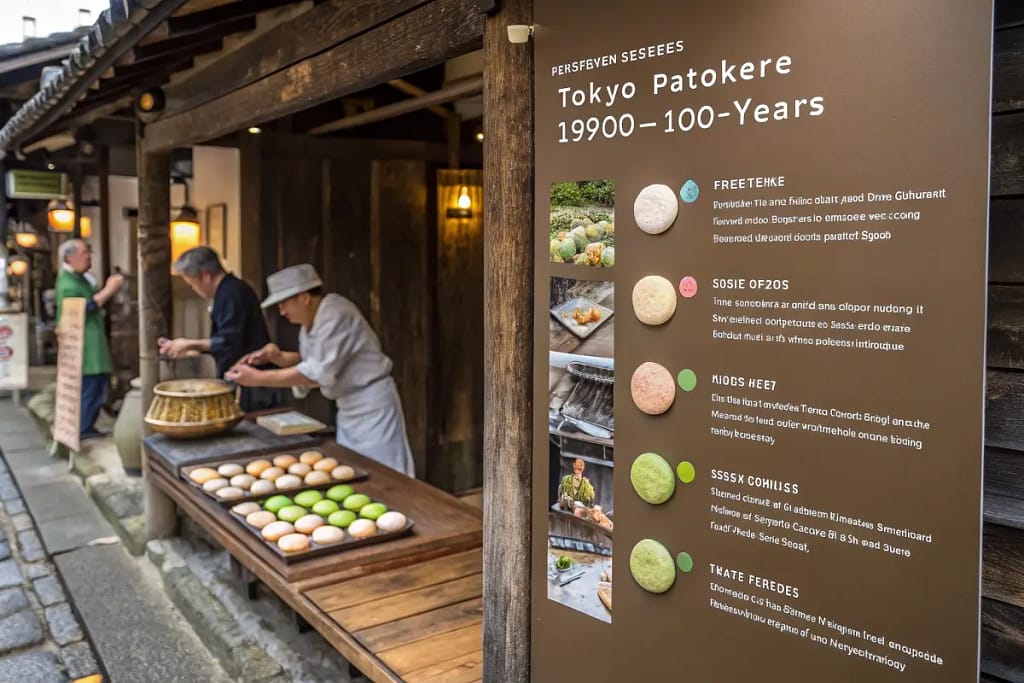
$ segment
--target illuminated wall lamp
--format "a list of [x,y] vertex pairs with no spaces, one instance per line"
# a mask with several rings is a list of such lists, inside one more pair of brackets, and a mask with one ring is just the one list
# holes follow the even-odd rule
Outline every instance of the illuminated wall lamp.
[[171,258],[172,265],[185,251],[200,245],[200,226],[196,210],[187,204],[181,210],[178,215],[170,224]]
[[457,206],[448,208],[446,214],[448,218],[458,218],[467,219],[473,217],[472,204],[472,200],[467,186],[463,185],[460,190],[460,193],[457,200]]

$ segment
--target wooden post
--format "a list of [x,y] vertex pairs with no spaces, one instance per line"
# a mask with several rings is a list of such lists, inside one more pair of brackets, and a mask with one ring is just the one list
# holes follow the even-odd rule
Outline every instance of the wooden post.
[[[137,137],[139,202],[138,233],[139,311],[139,336],[140,374],[142,394],[142,414],[146,412],[153,396],[153,389],[159,380],[159,362],[157,344],[158,338],[169,336],[172,311],[169,223],[170,217],[170,152],[147,152],[143,137]],[[159,538],[174,535],[176,523],[176,511],[173,501],[160,491],[148,476],[147,456],[143,448],[144,498],[145,521],[148,538]],[[143,435],[149,431],[143,424]]]
[[486,22],[484,40],[486,62],[484,90],[485,136],[484,144],[485,350],[486,354],[484,452],[484,679],[489,682],[526,683],[530,677],[530,600],[532,453],[533,449],[532,370],[533,326],[533,268],[523,266],[534,261],[509,258],[509,254],[533,254],[534,211],[533,158],[533,45],[511,44],[507,39],[508,24],[532,24],[533,0],[507,0]]
[[[102,281],[106,282],[111,273],[111,248],[109,180],[110,170],[109,148],[105,145],[97,147],[97,163],[98,171],[100,211],[99,223],[97,230],[101,240],[102,272]],[[108,320],[108,331],[109,329],[109,317]]]
[[80,147],[76,141],[75,156],[72,167],[72,187],[74,210],[73,238],[80,239],[82,234],[81,227],[83,188],[83,182],[81,152]]

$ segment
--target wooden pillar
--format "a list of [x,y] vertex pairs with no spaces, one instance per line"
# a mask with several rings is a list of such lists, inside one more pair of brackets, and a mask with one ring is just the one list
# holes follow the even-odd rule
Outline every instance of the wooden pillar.
[[81,154],[81,150],[76,142],[75,154],[76,156],[72,164],[72,187],[74,211],[73,238],[80,239],[82,233],[81,226],[83,191],[83,180]]
[[497,13],[486,20],[484,50],[487,67],[484,71],[484,130],[485,349],[484,506],[484,679],[489,682],[526,683],[530,677],[530,599],[532,454],[533,448],[532,380],[533,316],[533,269],[523,265],[534,261],[509,258],[509,254],[533,255],[534,210],[533,159],[533,44],[511,44],[507,39],[508,24],[532,24],[533,0],[506,0]]
[[97,149],[97,158],[100,210],[99,224],[97,229],[100,239],[102,262],[102,281],[106,282],[111,273],[111,246],[109,180],[110,170],[109,147],[100,145]]
[[[172,310],[169,224],[170,216],[170,152],[150,152],[145,150],[144,138],[138,137],[136,143],[138,158],[139,215],[138,220],[139,325],[140,372],[143,414],[147,411],[153,396],[153,389],[159,380],[159,364],[157,340],[170,334]],[[158,538],[174,535],[176,523],[176,511],[172,500],[159,491],[148,475],[148,468],[144,461],[144,511],[148,538]],[[143,433],[147,435],[148,429],[143,424]]]

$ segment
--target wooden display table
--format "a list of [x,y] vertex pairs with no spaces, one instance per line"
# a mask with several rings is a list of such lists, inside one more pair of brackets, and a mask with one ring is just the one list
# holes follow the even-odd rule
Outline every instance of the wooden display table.
[[147,448],[146,473],[187,515],[208,531],[235,559],[308,622],[349,661],[373,681],[424,683],[428,681],[471,682],[482,678],[482,606],[481,519],[479,511],[422,482],[407,477],[329,442],[319,447],[327,454],[370,473],[369,480],[357,484],[358,490],[394,506],[415,521],[414,531],[406,537],[287,565],[261,541],[230,516],[228,510],[180,479],[172,468]]

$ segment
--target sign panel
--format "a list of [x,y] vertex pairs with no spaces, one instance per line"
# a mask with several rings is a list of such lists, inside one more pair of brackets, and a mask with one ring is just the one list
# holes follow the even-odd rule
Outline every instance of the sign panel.
[[23,313],[0,314],[0,390],[17,390],[27,388],[28,384],[29,350],[28,343],[28,315]]
[[82,364],[86,303],[85,298],[65,298],[62,304],[62,312],[58,327],[59,337],[57,380],[54,428],[54,439],[76,453],[79,449]]
[[992,4],[940,0],[892,2],[696,2],[537,0],[535,7],[536,162],[535,443],[532,652],[534,680],[856,681],[953,683],[977,679],[978,655]]

